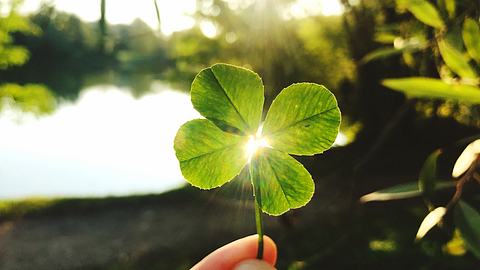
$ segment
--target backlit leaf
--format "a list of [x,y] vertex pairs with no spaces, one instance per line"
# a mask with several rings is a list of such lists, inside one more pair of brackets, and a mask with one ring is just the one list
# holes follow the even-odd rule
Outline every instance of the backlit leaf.
[[372,61],[389,57],[395,55],[407,52],[414,52],[423,49],[427,44],[427,42],[421,38],[417,37],[412,38],[408,39],[404,39],[397,37],[394,41],[394,47],[382,47],[371,52],[364,56],[360,62],[365,63]]
[[420,226],[417,233],[416,238],[418,240],[424,237],[428,231],[429,231],[442,220],[447,211],[445,207],[438,207],[432,211],[425,217]]
[[456,0],[444,0],[445,7],[449,16],[449,18],[453,18],[455,17],[456,7]]
[[256,132],[261,120],[264,100],[264,90],[261,78],[255,73],[249,70],[243,68],[225,64],[216,64],[209,68],[202,70],[196,77],[192,84],[191,91],[191,98],[194,108],[202,115],[216,124],[221,128],[230,126],[246,133],[253,134]]
[[[387,201],[394,200],[411,198],[416,197],[422,195],[417,182],[409,182],[411,183],[402,184],[391,187],[373,192],[368,194],[361,197],[360,200],[363,203],[374,201]],[[435,186],[435,190],[440,190],[442,189],[454,187],[455,183],[452,181],[439,181]]]
[[261,207],[264,212],[273,215],[280,215],[290,209],[302,207],[309,202],[314,192],[314,183],[308,171],[303,166],[303,165],[287,154],[270,148],[263,148],[252,162],[253,170],[253,184],[260,184],[261,196]]
[[439,156],[441,152],[440,150],[436,150],[428,157],[424,163],[420,172],[419,179],[418,183],[420,191],[427,197],[432,196],[434,191],[437,178],[437,161]]
[[405,7],[419,20],[425,24],[433,27],[439,29],[445,28],[445,25],[437,10],[434,5],[429,2],[425,0],[405,0],[404,3]]
[[220,186],[227,182],[238,175],[247,162],[247,156],[245,151],[246,137],[240,136],[225,132],[221,130],[211,122],[205,119],[197,119],[188,122],[181,126],[176,135],[174,145],[178,161],[179,160],[182,173],[186,180],[194,186],[204,189],[209,189]]
[[464,150],[458,158],[455,163],[452,173],[452,177],[456,178],[460,176],[468,170],[473,162],[477,158],[480,153],[480,140],[475,140],[475,141],[469,144]]
[[381,81],[383,85],[392,89],[404,92],[407,96],[414,97],[424,97],[433,98],[448,99],[471,104],[480,104],[480,88],[468,85],[456,85],[448,84],[439,79],[423,77],[408,77],[410,78],[388,79]]
[[405,50],[403,50],[390,47],[383,47],[372,51],[367,54],[361,59],[361,63],[366,63],[377,60],[389,57],[400,54]]
[[439,50],[442,57],[448,67],[454,72],[463,78],[476,79],[477,75],[473,68],[469,65],[469,59],[463,54],[452,46],[445,40],[439,40],[438,43]]
[[462,34],[465,46],[470,56],[476,61],[480,63],[480,26],[478,22],[470,18],[466,18],[464,22]]
[[478,211],[467,203],[463,201],[459,201],[455,208],[455,223],[466,243],[467,247],[476,257],[480,259],[480,215]]
[[293,84],[284,89],[274,100],[267,114],[263,129],[263,133],[270,145],[274,148],[291,154],[300,155],[312,155],[321,153],[331,147],[337,136],[341,119],[340,112],[334,95],[327,89],[323,86],[311,83],[300,83]]

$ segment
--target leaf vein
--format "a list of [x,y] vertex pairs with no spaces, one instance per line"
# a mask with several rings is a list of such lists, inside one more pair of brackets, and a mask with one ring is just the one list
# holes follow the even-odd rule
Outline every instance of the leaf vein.
[[335,106],[333,107],[328,109],[313,115],[296,122],[288,125],[288,126],[282,128],[272,133],[268,134],[269,136],[275,135],[284,131],[292,127],[297,125],[302,122],[307,121],[315,117],[329,112],[338,108]]
[[266,156],[267,162],[268,164],[272,171],[273,171],[274,175],[278,182],[283,195],[284,195],[284,197],[287,202],[289,207],[291,207],[291,205],[290,201],[287,196],[285,192],[284,188],[281,183],[282,182],[278,180],[279,178],[276,171],[274,169],[270,162],[270,159],[267,157]]
[[246,121],[238,109],[229,96],[226,91],[225,88],[217,77],[217,76],[213,70],[211,68],[211,71],[216,81],[222,90],[227,99],[234,109],[244,124],[247,128],[250,128],[249,124]]
[[186,159],[183,159],[179,161],[182,162],[186,162],[199,158],[209,155],[214,154],[216,152],[221,151],[226,149],[237,145],[241,143],[242,142],[235,142],[237,143],[227,145],[209,152],[200,154],[200,155]]

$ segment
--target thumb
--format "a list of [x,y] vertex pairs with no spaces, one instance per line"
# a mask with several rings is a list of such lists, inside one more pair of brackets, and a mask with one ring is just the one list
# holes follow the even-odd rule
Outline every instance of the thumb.
[[243,261],[236,265],[234,269],[232,270],[275,270],[275,268],[271,265],[264,261],[260,260],[250,259],[251,260],[247,260]]

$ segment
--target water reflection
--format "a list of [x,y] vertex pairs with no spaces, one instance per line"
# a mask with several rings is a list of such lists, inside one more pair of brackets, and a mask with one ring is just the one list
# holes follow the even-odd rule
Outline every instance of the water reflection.
[[152,85],[153,92],[136,99],[132,95],[130,89],[109,85],[97,85],[83,90],[75,103],[65,103],[60,105],[54,114],[46,117],[23,116],[20,118],[10,111],[4,111],[0,117],[0,129],[2,133],[0,143],[0,176],[1,182],[0,197],[5,198],[31,196],[66,196],[119,195],[135,193],[161,192],[184,184],[173,150],[173,139],[178,128],[185,121],[198,117],[198,113],[192,107],[187,94],[172,90],[159,82]]

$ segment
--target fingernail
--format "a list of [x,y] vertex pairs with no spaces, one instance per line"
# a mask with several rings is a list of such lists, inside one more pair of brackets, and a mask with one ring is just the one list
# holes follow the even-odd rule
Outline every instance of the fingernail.
[[232,270],[275,270],[275,268],[269,264],[264,261],[259,260],[255,260],[251,259],[252,260],[247,260],[243,261],[236,265],[234,269]]

